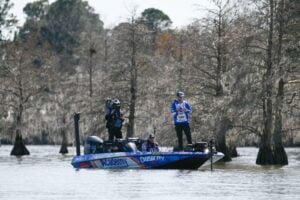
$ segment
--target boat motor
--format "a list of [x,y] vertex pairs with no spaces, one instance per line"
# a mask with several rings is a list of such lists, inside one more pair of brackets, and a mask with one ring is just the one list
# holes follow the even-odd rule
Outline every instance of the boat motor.
[[84,149],[84,154],[88,154],[103,153],[103,140],[100,138],[96,136],[91,136],[87,137],[87,138],[85,142]]
[[125,152],[137,152],[138,150],[136,144],[132,142],[129,142],[125,144],[124,149]]
[[128,138],[127,141],[135,144],[137,149],[137,150],[142,151],[142,144],[147,140],[141,139],[138,138],[138,137],[134,137],[132,138]]
[[126,152],[137,152],[137,147],[134,141],[127,140],[123,139],[117,139],[115,142],[119,149],[119,151]]

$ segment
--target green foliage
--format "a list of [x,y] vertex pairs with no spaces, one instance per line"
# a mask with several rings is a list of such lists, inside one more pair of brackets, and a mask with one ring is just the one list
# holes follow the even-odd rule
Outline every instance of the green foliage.
[[93,9],[89,6],[87,2],[83,2],[82,0],[59,0],[51,4],[48,12],[45,17],[46,25],[42,27],[41,32],[43,38],[53,45],[58,53],[66,53],[71,55],[74,48],[78,47],[80,34],[85,31],[88,32],[101,32],[103,29],[103,22],[99,18],[98,14],[95,14]]
[[[45,26],[46,22],[45,20],[45,16],[49,7],[49,3],[48,0],[40,0],[30,3],[26,4],[26,5],[23,9],[24,12],[27,16],[27,18],[23,26],[22,28],[21,26],[19,33],[19,37],[23,39],[26,39],[27,36],[33,33],[37,33],[38,36],[41,28],[41,27]],[[40,43],[42,43],[42,39],[40,37]]]
[[2,30],[3,32],[3,29],[10,27],[16,24],[17,20],[16,20],[14,15],[10,14],[9,11],[12,8],[13,4],[9,2],[11,1],[9,0],[0,0],[0,40],[2,39],[3,35]]
[[46,9],[49,5],[49,4],[48,0],[40,0],[30,3],[26,4],[26,5],[23,9],[24,13],[30,18],[37,20],[42,18],[46,13]]
[[163,12],[160,10],[153,8],[147,8],[149,9],[145,9],[142,13],[142,19],[147,26],[150,30],[165,29],[169,27],[172,23],[168,15],[167,15]]
[[73,54],[74,49],[80,45],[80,35],[84,32],[93,32],[100,33],[103,29],[103,23],[100,19],[98,14],[95,14],[93,8],[89,6],[86,1],[78,0],[57,0],[49,6],[48,0],[40,0],[26,5],[23,10],[27,14],[27,19],[20,31],[20,37],[24,39],[31,33],[37,33],[39,36],[39,43],[48,42],[58,54],[69,56]]

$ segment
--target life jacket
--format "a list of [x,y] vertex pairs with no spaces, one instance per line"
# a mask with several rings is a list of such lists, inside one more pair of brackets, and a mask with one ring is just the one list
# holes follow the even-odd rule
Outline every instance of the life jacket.
[[[171,113],[173,114],[173,118],[174,124],[184,124],[189,123],[189,121],[190,115],[192,111],[190,106],[187,101],[184,100],[181,104],[178,100],[174,100],[171,105]],[[180,112],[176,111],[180,108],[185,111]]]

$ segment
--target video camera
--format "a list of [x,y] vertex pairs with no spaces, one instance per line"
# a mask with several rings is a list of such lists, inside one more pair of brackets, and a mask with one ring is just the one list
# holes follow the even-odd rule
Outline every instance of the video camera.
[[106,99],[105,105],[106,109],[111,110],[113,105],[113,103],[112,99]]
[[107,112],[110,112],[114,110],[119,110],[120,108],[120,101],[117,99],[116,98],[114,99],[108,98],[110,99],[106,99],[105,106]]

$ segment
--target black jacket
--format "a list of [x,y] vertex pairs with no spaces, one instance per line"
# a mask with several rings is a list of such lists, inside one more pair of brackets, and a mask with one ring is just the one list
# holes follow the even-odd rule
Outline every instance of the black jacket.
[[112,111],[108,112],[105,116],[106,121],[107,119],[106,128],[120,128],[120,129],[122,128],[122,124],[124,120],[122,116],[123,116],[123,115],[120,110],[110,110]]

